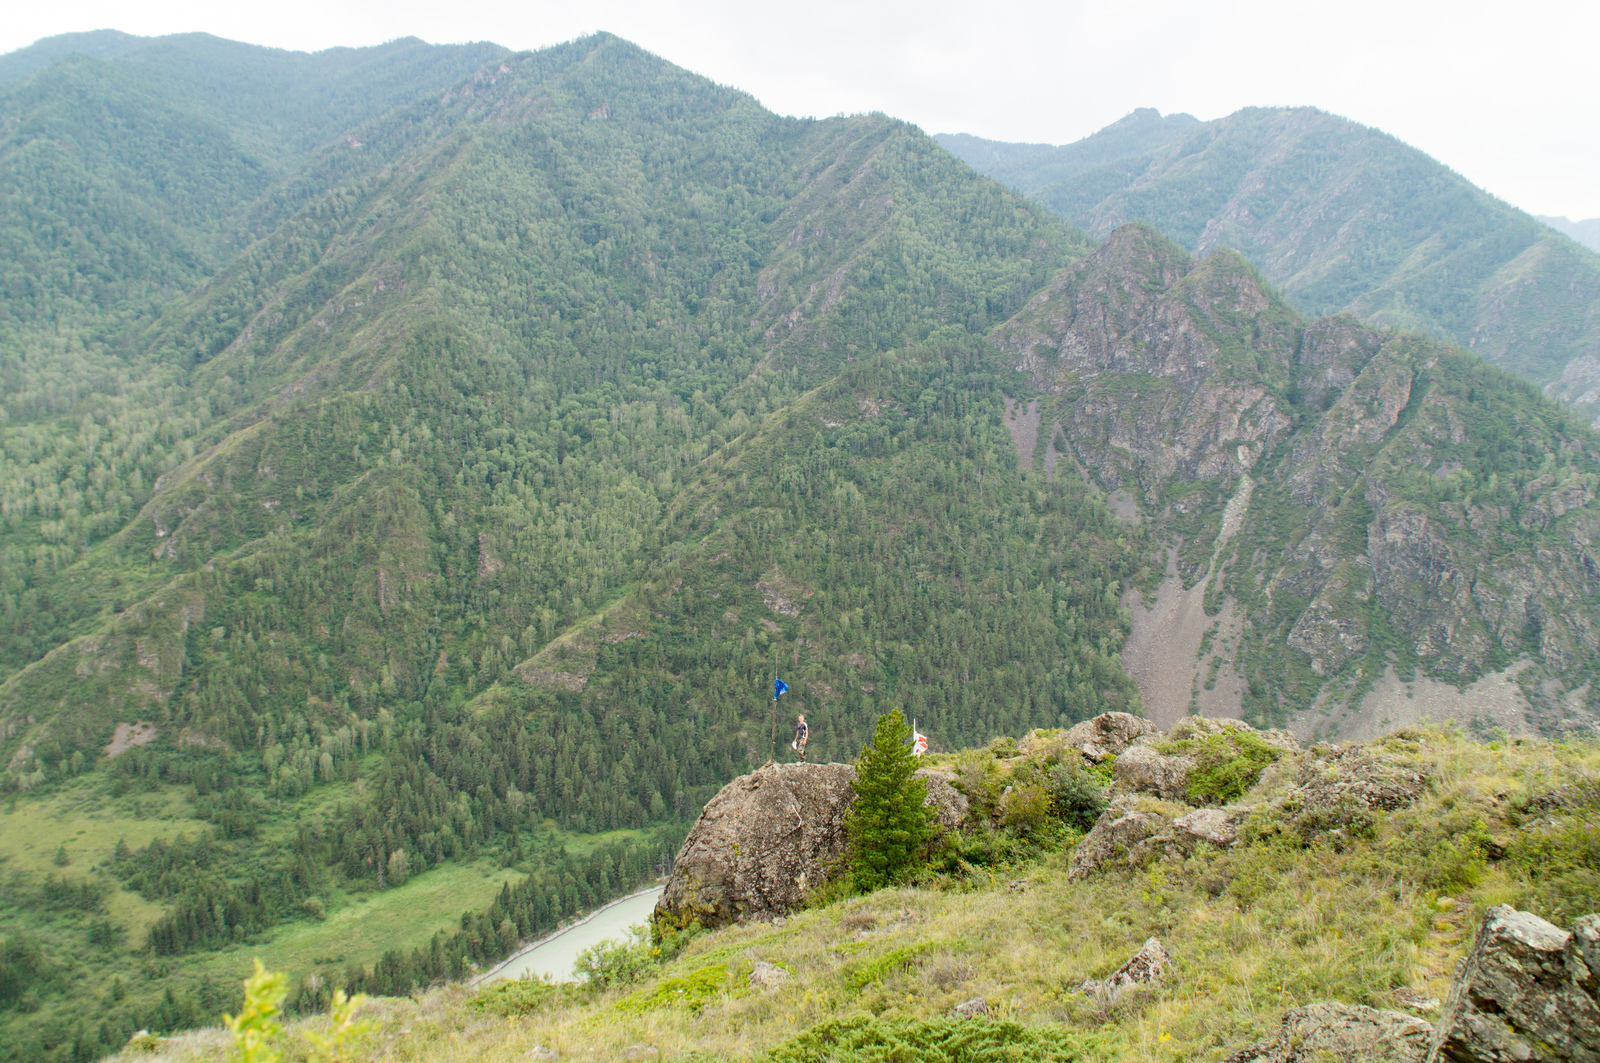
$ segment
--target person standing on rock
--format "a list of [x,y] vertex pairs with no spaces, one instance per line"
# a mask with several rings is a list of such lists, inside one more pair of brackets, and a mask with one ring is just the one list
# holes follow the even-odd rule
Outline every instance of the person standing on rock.
[[808,726],[803,714],[798,714],[797,719],[795,737],[790,746],[798,753],[800,762],[805,761],[805,749],[808,737]]

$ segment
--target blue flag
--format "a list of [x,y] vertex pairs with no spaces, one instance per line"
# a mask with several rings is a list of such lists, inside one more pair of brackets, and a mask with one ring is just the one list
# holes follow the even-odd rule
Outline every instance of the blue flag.
[[775,678],[774,683],[774,699],[775,701],[784,694],[788,692],[789,686],[780,679]]

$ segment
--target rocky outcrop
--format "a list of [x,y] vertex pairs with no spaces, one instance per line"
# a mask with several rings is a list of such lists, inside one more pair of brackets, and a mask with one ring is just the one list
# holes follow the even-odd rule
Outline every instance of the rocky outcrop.
[[[709,927],[781,915],[799,904],[808,890],[822,883],[846,849],[845,817],[856,796],[851,786],[856,770],[849,764],[769,764],[728,784],[706,806],[685,841],[653,915],[682,925],[693,921]],[[917,771],[927,786],[928,800],[942,829],[953,829],[965,821],[968,800],[950,784],[949,775],[934,768]]]
[[953,830],[959,828],[967,818],[969,807],[967,797],[952,785],[953,773],[935,768],[924,768],[916,771],[915,776],[924,780],[928,795],[926,803],[934,809],[938,824],[942,830]]
[[1205,842],[1218,847],[1229,847],[1238,844],[1240,827],[1255,809],[1241,806],[1231,806],[1224,808],[1209,807],[1194,810],[1173,821],[1173,830],[1197,842]]
[[1569,933],[1532,914],[1501,905],[1488,910],[1465,960],[1459,967],[1431,1043],[1427,1063],[1523,1063],[1527,1061],[1570,1061],[1586,1063],[1600,1062],[1600,914],[1581,917]]
[[1298,752],[1301,748],[1295,737],[1289,731],[1278,729],[1259,730],[1241,720],[1230,718],[1212,718],[1200,716],[1186,716],[1176,722],[1164,735],[1165,741],[1172,742],[1203,738],[1231,733],[1249,734],[1267,744],[1285,752]]
[[1203,844],[1227,848],[1238,844],[1240,828],[1255,809],[1246,805],[1197,809],[1176,817],[1170,811],[1151,807],[1140,809],[1129,795],[1124,795],[1100,816],[1095,825],[1074,849],[1068,865],[1068,880],[1082,880],[1098,870],[1118,867],[1139,868],[1156,858],[1188,856]]
[[1125,712],[1113,712],[1102,714],[1073,726],[1060,737],[1063,746],[1076,750],[1089,761],[1099,764],[1109,758],[1119,756],[1131,745],[1146,737],[1159,734],[1159,729],[1148,720]]
[[1311,755],[1300,762],[1295,786],[1289,791],[1290,797],[1306,807],[1327,808],[1350,806],[1368,810],[1392,811],[1412,805],[1425,790],[1428,780],[1426,773],[1359,745],[1336,747],[1322,745],[1312,750]]
[[1169,801],[1185,800],[1189,784],[1189,774],[1195,765],[1192,758],[1179,754],[1164,754],[1149,745],[1140,744],[1129,747],[1117,758],[1113,767],[1113,774],[1117,785],[1129,791],[1150,794]]
[[1162,736],[1146,736],[1160,738],[1162,747],[1176,750],[1167,753],[1144,741],[1128,746],[1114,761],[1113,772],[1117,785],[1127,791],[1147,794],[1169,801],[1187,801],[1191,774],[1196,765],[1195,759],[1186,752],[1182,743],[1231,733],[1248,734],[1286,753],[1298,752],[1300,747],[1291,734],[1281,730],[1258,731],[1241,721],[1232,719],[1213,719],[1193,716],[1183,718]]
[[[1066,270],[993,335],[994,342],[1047,394],[1072,395],[1075,400],[1060,408],[1074,455],[1108,484],[1144,493],[1152,501],[1161,480],[1231,482],[1275,449],[1293,425],[1269,383],[1273,374],[1287,377],[1298,337],[1292,314],[1239,257],[1224,252],[1196,263],[1180,248],[1144,225],[1118,228],[1095,253]],[[1218,346],[1220,336],[1236,334],[1244,321],[1250,322],[1250,374],[1232,372],[1235,352]]]
[[1353,1063],[1422,1063],[1427,1055],[1432,1028],[1428,1023],[1402,1013],[1339,1003],[1324,1003],[1286,1010],[1279,1030],[1267,1040],[1232,1053],[1222,1063],[1312,1063],[1323,1060],[1344,1060]]
[[1068,865],[1068,879],[1074,881],[1084,879],[1094,872],[1108,866],[1141,866],[1148,857],[1150,850],[1148,843],[1166,830],[1172,820],[1157,813],[1136,811],[1130,808],[1114,806],[1101,814],[1095,825],[1074,849]]
[[[1239,844],[1244,825],[1259,808],[1272,814],[1263,829],[1277,830],[1279,821],[1309,839],[1315,835],[1356,837],[1372,827],[1378,814],[1414,804],[1427,787],[1430,772],[1382,748],[1319,746],[1305,752],[1287,731],[1258,731],[1237,720],[1186,717],[1163,735],[1141,729],[1139,739],[1115,758],[1112,771],[1117,795],[1071,854],[1068,878],[1081,879],[1103,868],[1139,868],[1156,858],[1188,856],[1203,844],[1223,848]],[[1234,804],[1183,809],[1193,802],[1188,793],[1201,742],[1218,735],[1248,736],[1280,752],[1262,777],[1262,789]]]
[[1439,1022],[1435,1025],[1405,1014],[1337,1003],[1318,1004],[1286,1011],[1280,1030],[1270,1039],[1232,1053],[1222,1063],[1304,1063],[1324,1059],[1436,1063],[1600,1063],[1600,914],[1583,916],[1569,933],[1534,915],[1502,905],[1488,910],[1467,956],[1458,968]]
[[1130,959],[1105,979],[1085,981],[1078,990],[1092,996],[1107,1006],[1117,1004],[1129,993],[1160,981],[1164,972],[1171,966],[1172,959],[1158,938],[1150,937]]

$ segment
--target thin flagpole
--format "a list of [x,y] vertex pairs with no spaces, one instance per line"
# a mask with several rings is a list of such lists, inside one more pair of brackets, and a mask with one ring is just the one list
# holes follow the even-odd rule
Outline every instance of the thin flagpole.
[[777,659],[775,650],[774,659],[774,673],[772,705],[771,742],[769,752],[769,763],[776,763],[776,727],[778,698],[777,687]]

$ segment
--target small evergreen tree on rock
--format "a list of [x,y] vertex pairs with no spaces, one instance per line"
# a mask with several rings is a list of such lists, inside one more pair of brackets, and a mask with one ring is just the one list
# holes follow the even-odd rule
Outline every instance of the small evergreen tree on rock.
[[933,810],[925,804],[927,793],[925,781],[914,776],[917,764],[908,744],[910,730],[901,711],[895,710],[879,718],[873,737],[857,760],[857,777],[850,783],[857,797],[846,819],[853,879],[858,890],[871,890],[902,881],[933,837]]

